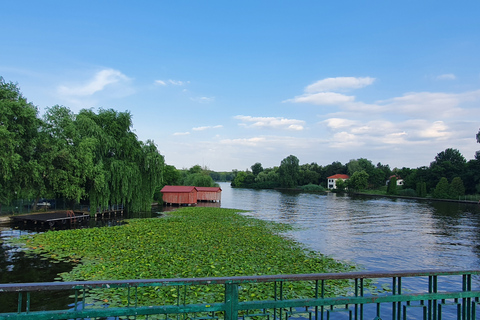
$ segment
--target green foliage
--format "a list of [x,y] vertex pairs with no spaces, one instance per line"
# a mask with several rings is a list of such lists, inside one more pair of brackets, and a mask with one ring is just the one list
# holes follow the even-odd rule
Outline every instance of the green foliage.
[[444,177],[443,176],[437,184],[433,193],[433,197],[439,199],[448,199],[450,198],[449,193],[449,184],[447,178]]
[[462,179],[459,177],[455,177],[452,181],[450,185],[450,191],[449,193],[451,198],[453,199],[457,199],[465,195],[465,188]]
[[218,187],[218,184],[214,182],[212,178],[208,169],[203,168],[199,165],[193,165],[190,169],[182,171],[181,175],[181,179],[180,185],[188,186],[205,187]]
[[397,194],[401,196],[415,197],[417,196],[417,192],[414,190],[410,188],[406,188],[404,189],[398,190]]
[[387,188],[387,194],[392,195],[396,195],[397,193],[397,180],[396,176],[394,176],[389,180]]
[[264,170],[261,164],[261,163],[258,162],[251,166],[251,169],[254,176],[256,176],[261,172]]
[[39,165],[36,158],[37,146],[39,142],[38,132],[41,122],[37,117],[37,108],[23,97],[17,85],[11,82],[7,82],[0,76],[0,203],[7,203],[18,197],[27,197],[35,193],[37,188],[41,187],[34,184],[37,178],[42,175],[42,169]]
[[339,192],[340,193],[344,192],[348,185],[346,181],[342,179],[337,179],[335,183],[335,192]]
[[[291,230],[291,226],[256,219],[239,214],[238,210],[228,209],[196,207],[178,210],[161,219],[146,219],[130,220],[128,224],[117,227],[82,229],[48,232],[22,238],[29,248],[46,253],[49,258],[78,262],[71,272],[60,275],[64,281],[83,280],[120,280],[124,279],[218,277],[250,275],[301,274],[353,271],[354,267],[306,249],[294,241],[284,238],[279,234]],[[138,288],[138,296],[142,305],[169,304],[175,301],[176,290],[162,292],[152,289]],[[272,299],[271,292],[262,287],[255,286],[251,288],[247,286],[242,292],[241,301],[247,300],[254,293],[256,301]],[[295,288],[285,288],[285,293],[300,295],[312,287],[306,282],[295,284]],[[203,287],[191,298],[200,301],[210,294],[207,290],[215,290],[214,287]],[[108,299],[111,303],[120,304],[123,298],[107,294],[101,299]],[[347,282],[340,281],[330,287],[338,289],[349,286]],[[95,296],[95,292],[90,292],[89,303]]]
[[290,155],[282,160],[278,171],[279,177],[279,183],[280,187],[285,188],[291,188],[296,187],[298,183],[299,171],[299,160],[295,155]]
[[319,185],[313,184],[309,184],[300,187],[302,191],[307,192],[325,192],[325,188]]
[[358,171],[353,174],[347,181],[348,188],[352,190],[359,190],[366,189],[368,185],[368,180],[369,176],[363,169],[362,171]]
[[416,192],[418,197],[425,197],[427,196],[426,183],[424,182],[418,182],[416,185]]

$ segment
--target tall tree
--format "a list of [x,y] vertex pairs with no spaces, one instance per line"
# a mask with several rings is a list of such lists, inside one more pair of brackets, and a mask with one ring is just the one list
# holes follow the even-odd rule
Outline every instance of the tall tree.
[[18,85],[11,82],[7,82],[0,76],[0,203],[10,201],[16,197],[29,196],[32,191],[32,179],[37,173],[38,168],[30,163],[35,154],[40,122],[37,116],[38,110],[33,104],[27,101],[20,92]]
[[359,190],[366,189],[368,185],[368,180],[369,176],[363,169],[362,171],[358,171],[356,172],[347,180],[348,188],[352,190]]
[[433,193],[433,197],[435,198],[442,199],[446,199],[450,198],[449,191],[449,184],[447,178],[444,177],[443,176],[437,184],[435,189]]
[[394,176],[389,180],[387,188],[387,194],[394,195],[398,194],[397,193],[397,180],[396,176]]
[[282,160],[278,171],[280,182],[281,187],[288,188],[292,188],[298,185],[299,170],[299,160],[295,155],[290,155]]
[[251,169],[254,176],[258,176],[258,174],[264,170],[261,163],[258,162],[251,166]]
[[453,199],[457,199],[460,197],[465,195],[465,188],[462,179],[459,177],[455,177],[452,181],[450,185],[450,197]]

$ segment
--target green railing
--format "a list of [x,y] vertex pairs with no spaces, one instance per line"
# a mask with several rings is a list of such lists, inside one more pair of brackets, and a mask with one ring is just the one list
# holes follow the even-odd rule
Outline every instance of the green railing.
[[[63,282],[16,284],[0,284],[0,319],[191,319],[205,320],[210,319],[242,320],[255,319],[281,320],[292,319],[430,319],[475,319],[480,301],[480,270],[468,271],[417,271],[395,272],[366,272],[323,274],[250,276],[240,277],[110,281]],[[64,310],[53,310],[41,302],[54,292],[56,297],[70,297],[70,308],[65,304]],[[148,304],[152,299],[164,298],[165,304]],[[4,311],[8,304],[16,310]],[[16,296],[12,304],[12,295]]]

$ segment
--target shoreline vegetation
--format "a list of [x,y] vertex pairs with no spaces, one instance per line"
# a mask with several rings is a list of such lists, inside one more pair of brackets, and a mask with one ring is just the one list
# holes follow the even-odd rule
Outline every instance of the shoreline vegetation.
[[[181,278],[216,277],[228,277],[246,275],[263,275],[325,273],[357,271],[358,266],[331,258],[320,253],[309,250],[303,245],[288,237],[287,233],[293,230],[292,226],[258,219],[242,214],[243,210],[201,207],[186,207],[169,213],[162,218],[132,219],[122,226],[54,231],[31,235],[26,235],[15,241],[28,247],[27,253],[41,253],[45,258],[72,262],[74,266],[70,272],[60,274],[56,281]],[[164,288],[142,288],[141,296],[144,303],[170,303],[174,301],[176,290],[171,292]],[[270,298],[262,284],[256,284],[244,290],[242,300]],[[312,285],[306,282],[293,285],[287,290],[292,297],[301,297]],[[348,289],[350,285],[347,281],[338,281],[328,286],[326,293],[337,293]],[[108,299],[112,305],[121,305],[124,297],[117,292],[106,297],[103,291],[101,301]],[[194,298],[201,301],[202,296],[210,296],[215,288],[198,291]],[[89,293],[89,301],[93,303],[99,299],[94,290]]]

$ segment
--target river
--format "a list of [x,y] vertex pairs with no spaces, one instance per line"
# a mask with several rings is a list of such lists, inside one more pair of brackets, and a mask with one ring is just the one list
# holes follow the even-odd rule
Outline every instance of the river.
[[387,198],[387,197],[351,196],[332,194],[314,194],[276,191],[270,190],[233,189],[228,183],[221,183],[222,193],[222,207],[250,210],[250,215],[261,219],[292,224],[299,228],[289,235],[311,249],[341,260],[348,260],[369,271],[389,270],[393,271],[425,269],[480,269],[480,205],[444,202]]

